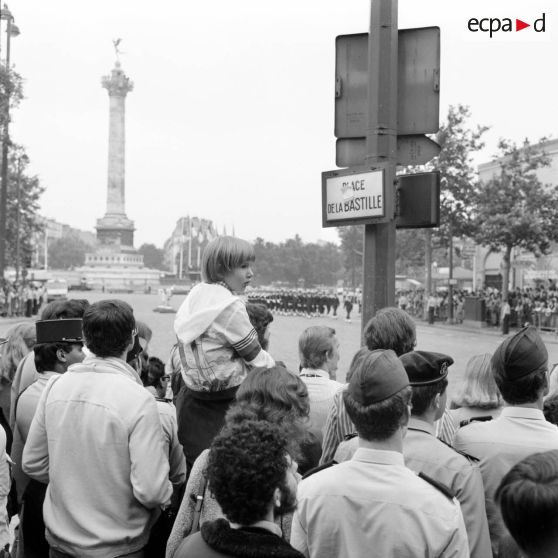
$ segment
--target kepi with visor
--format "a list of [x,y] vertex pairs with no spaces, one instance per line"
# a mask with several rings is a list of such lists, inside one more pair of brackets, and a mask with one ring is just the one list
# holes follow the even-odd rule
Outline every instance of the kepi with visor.
[[82,319],[72,318],[68,319],[42,320],[36,322],[36,344],[64,342],[71,343],[83,343]]

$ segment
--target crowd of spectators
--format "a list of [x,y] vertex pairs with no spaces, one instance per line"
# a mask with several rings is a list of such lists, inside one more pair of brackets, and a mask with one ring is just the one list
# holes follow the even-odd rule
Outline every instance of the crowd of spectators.
[[45,298],[45,291],[44,287],[28,282],[20,282],[4,280],[3,285],[0,285],[0,316],[5,317],[31,317],[37,315],[40,308]]
[[[539,329],[556,330],[558,323],[558,289],[553,285],[549,287],[533,287],[517,288],[509,291],[508,295],[509,313],[509,326],[514,327],[521,327],[527,323]],[[400,290],[395,294],[398,307],[406,311],[415,318],[422,319],[428,315],[428,310],[432,307],[434,320],[439,321],[445,321],[449,315],[449,291],[439,291],[427,297],[423,289],[415,290]],[[461,289],[453,289],[453,316],[456,323],[461,323],[464,318],[465,297],[472,297],[482,300],[484,304],[484,320],[488,326],[501,327],[502,321],[503,300],[501,291],[495,288],[488,287],[474,291]]]

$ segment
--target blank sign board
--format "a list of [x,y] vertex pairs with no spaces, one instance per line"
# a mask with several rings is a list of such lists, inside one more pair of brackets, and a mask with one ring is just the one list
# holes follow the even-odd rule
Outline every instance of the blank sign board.
[[[398,30],[398,121],[397,134],[402,135],[436,133],[439,126],[440,57],[440,29],[436,27]],[[365,137],[367,127],[368,33],[337,36],[336,41],[335,117],[335,137],[340,138]]]

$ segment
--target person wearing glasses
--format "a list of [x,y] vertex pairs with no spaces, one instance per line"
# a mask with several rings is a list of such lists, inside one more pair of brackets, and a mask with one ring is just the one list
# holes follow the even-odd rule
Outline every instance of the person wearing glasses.
[[151,527],[171,500],[172,485],[169,479],[169,468],[156,401],[144,388],[137,372],[126,363],[126,356],[134,344],[136,324],[132,308],[122,300],[102,300],[90,306],[83,315],[83,340],[92,355],[72,366],[63,374],[52,378],[43,392],[30,428],[23,454],[23,470],[27,475],[43,483],[48,482],[43,511],[47,540],[50,546],[50,558],[117,556],[144,558]]

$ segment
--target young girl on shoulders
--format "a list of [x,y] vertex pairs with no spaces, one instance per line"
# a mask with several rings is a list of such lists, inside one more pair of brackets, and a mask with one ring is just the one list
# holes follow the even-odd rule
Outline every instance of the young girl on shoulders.
[[251,324],[243,300],[237,296],[243,294],[253,277],[252,265],[255,259],[253,248],[248,242],[237,238],[225,236],[217,238],[208,244],[204,250],[201,269],[203,282],[195,286],[187,296],[177,313],[174,328],[177,336],[184,385],[177,399],[179,434],[188,462],[192,463],[202,450],[207,448],[224,423],[224,416],[240,385],[251,369],[258,367],[270,368],[275,364],[273,358],[261,347],[255,330]]

